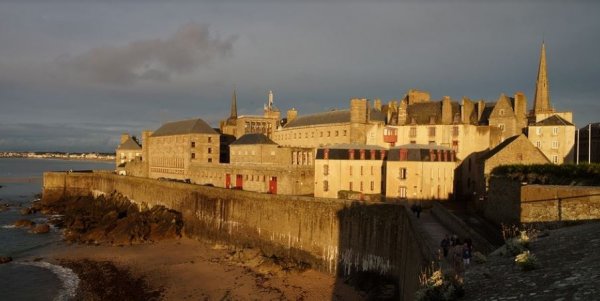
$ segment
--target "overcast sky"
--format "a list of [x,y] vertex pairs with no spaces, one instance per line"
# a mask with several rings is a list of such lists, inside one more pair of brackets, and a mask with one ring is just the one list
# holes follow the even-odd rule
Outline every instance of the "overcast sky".
[[219,119],[227,117],[233,87],[237,88],[239,114],[260,114],[269,90],[273,90],[276,104],[283,112],[294,106],[303,114],[338,108],[347,108],[351,97],[381,98],[384,102],[400,98],[411,88],[429,91],[435,100],[447,94],[457,101],[464,97],[495,101],[501,93],[510,95],[523,90],[532,106],[541,41],[546,42],[552,105],[558,110],[572,110],[577,127],[600,120],[600,4],[595,1],[576,2],[572,1],[514,1],[498,3],[494,1],[430,1],[399,4],[382,1],[333,1],[324,3],[295,1],[162,1],[15,1],[0,1],[0,150],[77,151],[114,151],[121,132],[137,134],[144,129],[154,130],[167,121],[199,117],[217,128]]

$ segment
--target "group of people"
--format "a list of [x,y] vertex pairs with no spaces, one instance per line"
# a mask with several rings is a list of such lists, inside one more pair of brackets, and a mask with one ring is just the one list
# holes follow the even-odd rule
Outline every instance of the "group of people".
[[444,257],[448,259],[448,255],[451,255],[450,259],[454,267],[457,271],[461,269],[461,262],[464,267],[468,266],[473,255],[473,246],[472,241],[469,237],[463,241],[460,240],[457,235],[451,235],[446,234],[442,240],[440,244]]

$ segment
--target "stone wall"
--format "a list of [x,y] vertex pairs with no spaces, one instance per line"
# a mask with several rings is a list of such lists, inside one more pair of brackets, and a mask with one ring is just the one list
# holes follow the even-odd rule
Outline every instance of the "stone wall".
[[341,200],[262,194],[181,183],[123,176],[106,173],[65,173],[49,172],[44,174],[43,202],[51,202],[63,196],[96,195],[119,192],[134,202],[165,206],[181,212],[185,222],[185,231],[189,236],[208,241],[217,241],[240,246],[258,247],[267,255],[279,256],[310,264],[314,268],[333,274],[346,275],[358,272],[367,272],[394,278],[398,283],[401,298],[411,301],[418,286],[418,274],[431,258],[430,251],[423,247],[423,232],[418,230],[404,206],[397,204],[354,202]]
[[560,223],[564,222],[600,219],[600,187],[594,186],[570,186],[548,185],[522,185],[517,181],[499,177],[492,177],[490,184],[489,198],[485,203],[485,216],[498,224],[503,223],[508,224],[531,223]]
[[540,222],[556,222],[586,220],[600,219],[600,187],[570,186],[534,185],[526,185],[521,188],[521,220],[523,223]]

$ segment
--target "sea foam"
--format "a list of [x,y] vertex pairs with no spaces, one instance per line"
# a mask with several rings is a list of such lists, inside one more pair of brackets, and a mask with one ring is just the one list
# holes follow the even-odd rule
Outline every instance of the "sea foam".
[[37,262],[17,262],[20,264],[34,266],[44,268],[49,270],[53,272],[61,280],[62,286],[57,295],[53,300],[58,301],[63,301],[72,300],[75,298],[77,290],[79,283],[79,278],[75,272],[68,268],[42,261]]

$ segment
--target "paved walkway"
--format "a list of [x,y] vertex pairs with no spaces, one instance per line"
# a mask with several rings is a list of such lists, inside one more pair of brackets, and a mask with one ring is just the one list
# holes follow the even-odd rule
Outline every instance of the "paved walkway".
[[[429,242],[429,246],[431,250],[438,251],[440,250],[440,244],[442,240],[446,234],[451,234],[450,230],[447,229],[432,215],[431,210],[423,210],[421,213],[420,218],[416,219],[431,238]],[[446,271],[450,271],[452,266],[448,260],[442,260],[440,263],[443,270]]]

